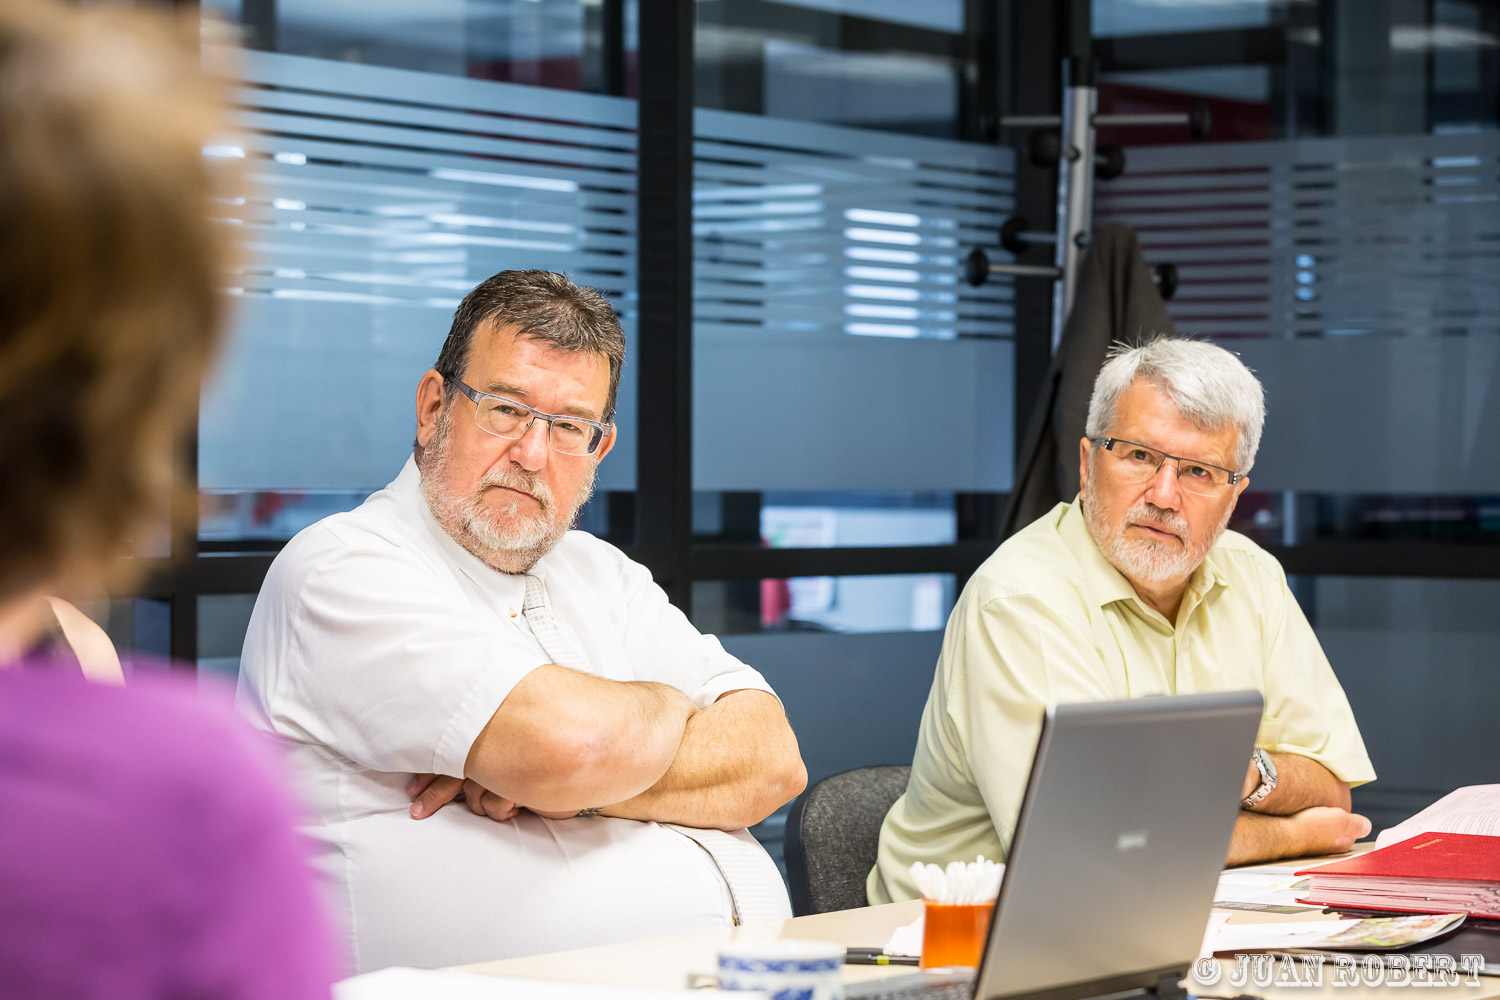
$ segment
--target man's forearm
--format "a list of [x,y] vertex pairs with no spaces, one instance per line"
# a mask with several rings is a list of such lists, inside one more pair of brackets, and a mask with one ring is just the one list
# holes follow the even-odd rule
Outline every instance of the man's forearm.
[[702,828],[741,829],[760,821],[800,792],[806,784],[806,775],[796,740],[778,700],[763,691],[733,691],[690,718],[672,764],[659,781],[639,795],[606,807],[604,813],[617,817],[675,823]]
[[[1271,755],[1278,774],[1277,787],[1252,808],[1254,813],[1272,816],[1287,816],[1315,806],[1329,806],[1348,811],[1351,805],[1349,786],[1316,760],[1296,754],[1275,753]],[[1250,775],[1247,779],[1246,794],[1259,784],[1259,774],[1252,766]]]
[[464,774],[501,797],[541,811],[567,812],[633,797],[659,782],[674,761],[694,705],[680,690],[652,682],[614,682],[549,664],[536,669],[515,687],[470,750]]
[[1226,865],[1235,866],[1289,858],[1346,853],[1358,838],[1369,834],[1370,826],[1368,819],[1338,808],[1318,806],[1287,816],[1262,815],[1241,810],[1232,838]]

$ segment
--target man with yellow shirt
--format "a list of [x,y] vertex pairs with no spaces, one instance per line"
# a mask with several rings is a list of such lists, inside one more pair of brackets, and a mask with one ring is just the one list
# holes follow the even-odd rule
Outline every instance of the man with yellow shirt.
[[1375,777],[1347,700],[1276,560],[1248,539],[1225,529],[1255,457],[1265,415],[1261,384],[1233,354],[1205,342],[1163,338],[1112,353],[1095,383],[1080,453],[1082,492],[1007,540],[972,576],[951,616],[920,729],[909,786],[883,821],[878,860],[866,884],[871,904],[916,897],[908,871],[912,863],[1006,856],[1047,704],[1253,688],[1265,696],[1264,714],[1241,794],[1243,802],[1227,861],[1232,864],[1342,851],[1370,831],[1369,821],[1350,812],[1350,788]]

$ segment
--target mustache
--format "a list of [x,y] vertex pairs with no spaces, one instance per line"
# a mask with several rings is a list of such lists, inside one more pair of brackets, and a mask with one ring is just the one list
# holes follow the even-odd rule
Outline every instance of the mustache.
[[1177,536],[1184,542],[1190,540],[1191,530],[1185,518],[1173,512],[1162,509],[1149,504],[1141,504],[1133,507],[1124,515],[1123,522],[1127,525],[1133,523],[1147,523],[1164,528]]
[[549,486],[541,480],[539,475],[512,464],[507,467],[491,470],[481,482],[481,488],[488,487],[508,488],[525,492],[537,500],[544,514],[551,512],[554,506],[554,496]]

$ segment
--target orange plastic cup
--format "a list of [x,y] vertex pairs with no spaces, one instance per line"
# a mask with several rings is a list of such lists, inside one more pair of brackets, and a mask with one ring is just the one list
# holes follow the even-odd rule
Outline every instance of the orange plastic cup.
[[969,905],[944,905],[926,899],[922,953],[920,960],[920,968],[959,966],[977,967],[981,958],[994,908],[994,902]]

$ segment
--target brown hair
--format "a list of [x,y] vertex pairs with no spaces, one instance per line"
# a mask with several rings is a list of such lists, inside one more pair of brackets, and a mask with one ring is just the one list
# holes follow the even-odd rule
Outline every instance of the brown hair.
[[0,476],[0,601],[39,587],[101,580],[133,549],[133,535],[159,522],[177,485],[175,456],[196,410],[201,377],[218,340],[224,309],[219,287],[227,261],[220,225],[210,222],[211,169],[202,147],[220,129],[217,92],[199,68],[197,27],[131,11],[102,8],[79,9],[35,0],[6,0],[0,7]]
[[[461,303],[433,369],[446,378],[461,378],[466,368],[475,331],[486,322],[497,328],[516,325],[522,335],[564,351],[598,354],[606,358],[609,366],[609,390],[603,418],[606,423],[613,419],[620,376],[625,357],[625,340],[617,315],[607,299],[595,289],[577,285],[564,275],[542,270],[510,270],[497,273],[473,289]],[[450,384],[446,394],[450,400],[456,388]]]

